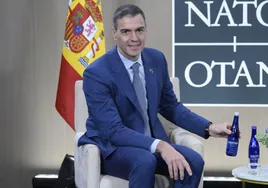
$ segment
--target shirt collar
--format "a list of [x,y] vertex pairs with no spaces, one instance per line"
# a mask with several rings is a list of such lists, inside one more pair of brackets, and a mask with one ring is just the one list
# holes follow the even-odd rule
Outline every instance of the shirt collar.
[[133,64],[137,62],[141,65],[143,65],[141,57],[141,55],[139,55],[138,59],[135,61],[130,60],[123,56],[118,49],[117,47],[117,49],[118,53],[124,65],[127,70],[131,68]]

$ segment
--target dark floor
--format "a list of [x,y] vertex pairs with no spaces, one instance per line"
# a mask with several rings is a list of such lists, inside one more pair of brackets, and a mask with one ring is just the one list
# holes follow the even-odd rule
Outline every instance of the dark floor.
[[[242,182],[206,182],[205,180],[204,184],[204,188],[242,188]],[[267,188],[268,186],[266,185],[259,185],[246,183],[246,188]]]
[[[232,176],[231,172],[205,172],[204,175],[204,188],[242,188],[242,182],[238,180]],[[259,185],[248,183],[246,183],[246,188],[268,188],[268,185]],[[211,178],[212,177],[216,177],[215,178]],[[211,177],[209,178],[207,177]],[[222,177],[224,178],[221,178]]]
[[[226,173],[220,173],[222,174],[217,173],[217,177],[214,173],[205,173],[204,182],[204,188],[242,188],[242,182],[241,182],[230,176],[230,174]],[[57,181],[57,179],[53,178],[33,178],[32,181],[33,188],[54,188],[55,185]],[[246,186],[246,188],[268,188],[268,186],[266,185],[255,185],[247,183]]]

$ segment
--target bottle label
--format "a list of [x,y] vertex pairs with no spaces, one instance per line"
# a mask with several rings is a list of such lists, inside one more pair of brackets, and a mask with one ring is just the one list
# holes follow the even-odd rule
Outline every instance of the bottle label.
[[226,151],[227,155],[236,156],[238,149],[238,140],[234,138],[229,139],[231,138],[229,138],[227,144],[227,146]]
[[258,165],[259,155],[249,155],[249,160],[251,169],[256,169]]
[[231,147],[233,144],[235,148],[237,144],[238,146],[238,142],[234,141],[228,141],[228,143]]
[[255,163],[257,163],[259,158],[259,155],[251,155],[249,156],[250,162]]
[[249,147],[249,156],[248,154],[249,159],[252,159],[259,158],[259,148],[257,147]]

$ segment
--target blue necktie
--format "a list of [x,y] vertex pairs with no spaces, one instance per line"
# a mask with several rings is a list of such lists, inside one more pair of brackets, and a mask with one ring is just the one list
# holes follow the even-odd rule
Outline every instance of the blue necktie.
[[137,62],[132,65],[133,73],[133,83],[134,89],[136,93],[137,98],[141,109],[142,115],[144,121],[145,127],[144,134],[148,136],[151,136],[151,132],[150,128],[148,115],[147,111],[146,100],[145,92],[145,88],[142,83],[141,79],[139,75],[139,68],[140,64]]

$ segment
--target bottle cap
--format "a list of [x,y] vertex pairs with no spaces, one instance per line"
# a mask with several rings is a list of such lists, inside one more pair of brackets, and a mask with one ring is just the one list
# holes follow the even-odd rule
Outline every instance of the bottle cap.
[[234,114],[235,116],[239,116],[239,112],[235,112]]
[[252,129],[256,129],[258,128],[254,125],[253,124]]

